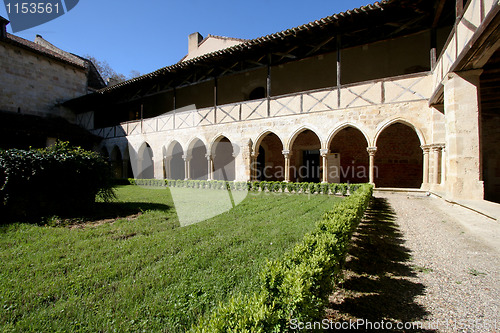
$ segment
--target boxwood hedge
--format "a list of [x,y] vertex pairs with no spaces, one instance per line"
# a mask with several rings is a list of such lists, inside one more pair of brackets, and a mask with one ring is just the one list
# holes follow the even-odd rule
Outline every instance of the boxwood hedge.
[[[344,200],[331,211],[327,212],[318,223],[314,231],[306,235],[303,240],[281,259],[268,263],[266,267],[261,274],[261,291],[252,295],[246,295],[238,294],[225,303],[221,303],[212,313],[202,318],[197,326],[190,328],[194,332],[283,332],[290,331],[290,324],[293,319],[302,322],[309,322],[322,319],[325,306],[344,265],[351,236],[361,219],[372,195],[372,185],[358,185],[356,190],[352,190],[350,197]],[[337,190],[344,192],[345,187],[341,186]]]
[[362,185],[359,184],[328,184],[310,183],[304,182],[300,183],[280,182],[276,181],[270,182],[265,181],[243,182],[223,181],[215,180],[211,181],[203,180],[190,180],[136,179],[130,178],[128,182],[132,185],[163,187],[181,187],[207,189],[219,189],[242,190],[256,191],[277,192],[300,193],[315,194],[313,193],[330,194],[334,194],[346,196],[355,191]]

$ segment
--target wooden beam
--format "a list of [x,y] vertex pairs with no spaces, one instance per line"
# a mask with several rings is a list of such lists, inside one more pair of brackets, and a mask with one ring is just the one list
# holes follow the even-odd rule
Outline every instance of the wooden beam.
[[421,20],[422,20],[422,17],[418,17],[409,21],[402,25],[397,29],[388,35],[386,38],[387,39],[391,38],[391,37],[396,35],[400,32],[404,30]]
[[235,67],[240,63],[238,62],[235,63],[231,66],[227,68],[224,69],[223,67],[224,71],[218,76],[222,76],[224,75],[228,72],[234,72],[233,69]]
[[265,63],[260,62],[248,59],[244,61],[246,61],[247,62],[254,65],[259,66],[265,66]]
[[434,19],[432,24],[432,28],[436,28],[438,26],[439,20],[442,14],[446,0],[441,0],[437,5],[435,12]]
[[273,54],[279,56],[283,58],[281,59],[285,58],[296,59],[297,57],[291,54],[287,53],[277,52],[273,52]]
[[325,40],[316,46],[306,54],[306,57],[312,54],[313,54],[319,50],[325,45],[332,41],[334,38],[335,40],[335,36],[331,36],[331,37]]

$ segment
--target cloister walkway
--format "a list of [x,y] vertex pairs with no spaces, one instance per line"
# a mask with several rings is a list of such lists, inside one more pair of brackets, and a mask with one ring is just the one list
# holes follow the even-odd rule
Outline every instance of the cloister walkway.
[[374,323],[382,321],[394,324],[401,322],[420,322],[424,325],[417,330],[398,330],[394,331],[445,332],[499,332],[500,326],[500,230],[499,222],[439,198],[413,193],[376,192],[374,201],[355,235],[346,266],[345,280],[332,296],[327,318],[337,322],[361,319]]

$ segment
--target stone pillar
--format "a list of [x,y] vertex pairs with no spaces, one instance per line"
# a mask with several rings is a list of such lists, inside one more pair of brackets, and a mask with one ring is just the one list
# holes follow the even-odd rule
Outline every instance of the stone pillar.
[[442,184],[441,183],[440,170],[440,165],[442,161],[441,155],[442,145],[437,144],[432,146],[433,156],[433,176],[432,183],[436,185]]
[[211,154],[206,154],[207,162],[207,180],[209,181],[213,180],[213,158]]
[[431,147],[432,146],[426,145],[422,145],[421,148],[423,151],[423,178],[422,189],[428,189],[429,185],[429,154]]
[[320,149],[320,154],[322,158],[322,172],[323,170],[322,177],[322,183],[328,183],[328,164],[327,155],[329,151],[328,149]]
[[247,142],[247,143],[242,152],[242,161],[245,165],[244,169],[244,173],[243,177],[237,178],[236,179],[240,181],[252,181],[252,168],[253,158],[252,153],[253,155],[253,148],[252,150],[253,143],[251,139],[250,138]]
[[282,154],[284,155],[285,163],[285,170],[284,181],[286,182],[290,182],[290,151],[288,150],[282,150]]
[[191,179],[190,170],[190,161],[192,157],[187,155],[183,155],[182,158],[183,158],[185,163],[184,162],[185,168],[185,180],[189,180]]
[[375,154],[377,150],[377,147],[367,147],[367,151],[369,155],[369,183],[373,185],[375,185],[374,179],[375,177],[374,169],[375,170],[374,160]]
[[171,169],[170,165],[172,157],[170,156],[171,157],[166,157],[164,158],[165,164],[165,175],[166,179],[171,179]]
[[257,161],[258,153],[253,153],[251,156],[250,173],[251,177],[251,181],[257,181]]
[[128,166],[129,160],[124,159],[123,161],[122,159],[122,175],[124,179],[125,179],[129,178],[128,171]]
[[480,128],[480,105],[479,78],[482,70],[472,70],[468,71],[448,74],[444,81],[444,107],[446,134],[447,159],[446,164],[447,179],[446,186],[447,197],[461,199],[484,199],[484,186],[481,177]]
[[164,175],[163,168],[163,163],[162,159],[164,158],[160,158],[159,160],[154,159],[154,155],[153,157],[153,166],[152,164],[153,169],[153,173],[154,179],[163,179]]

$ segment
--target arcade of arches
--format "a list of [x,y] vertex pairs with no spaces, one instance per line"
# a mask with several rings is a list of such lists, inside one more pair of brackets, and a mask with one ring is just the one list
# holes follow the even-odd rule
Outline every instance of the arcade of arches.
[[[353,126],[346,126],[331,134],[325,143],[313,129],[304,128],[293,135],[287,146],[278,133],[268,132],[257,138],[249,160],[250,175],[248,180],[305,182],[360,183],[372,182],[378,187],[420,188],[429,183],[441,183],[441,149],[423,145],[414,128],[407,124],[396,122],[384,127],[374,140],[376,145],[370,147],[368,139],[362,131]],[[185,149],[176,139],[164,145],[162,162],[163,178],[171,179],[222,180],[241,180],[236,177],[238,148],[228,137],[220,136],[209,145],[197,137],[192,139]],[[117,145],[110,147],[111,151],[109,158],[116,178],[125,178],[133,175],[137,178],[155,178],[153,151],[147,142],[141,145],[136,155],[127,148],[121,150]],[[429,173],[429,155],[432,150],[434,163],[436,171],[430,180]]]

